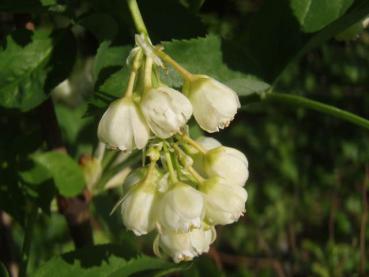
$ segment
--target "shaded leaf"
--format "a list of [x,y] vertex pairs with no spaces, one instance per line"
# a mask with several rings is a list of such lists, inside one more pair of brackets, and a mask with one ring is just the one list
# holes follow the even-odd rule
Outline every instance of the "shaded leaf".
[[130,276],[133,274],[141,274],[144,276],[152,276],[156,273],[163,270],[168,270],[175,267],[178,271],[184,268],[182,267],[160,259],[144,256],[135,256],[138,254],[127,251],[124,247],[119,245],[108,244],[88,247],[53,258],[40,267],[32,276],[36,277],[49,276],[69,276],[87,276],[91,277],[108,276]]
[[82,190],[85,184],[82,172],[78,164],[71,158],[67,154],[60,152],[55,152],[53,151],[44,153],[36,154],[32,157],[35,162],[45,167],[53,178],[56,186],[60,194],[69,197],[78,195]]
[[335,1],[327,0],[291,0],[291,7],[295,15],[299,21],[305,32],[314,32],[318,31],[344,14],[348,8],[353,4],[353,0],[333,0]]
[[[255,92],[263,91],[267,89],[269,85],[250,75],[229,68],[223,59],[222,46],[222,42],[220,38],[214,35],[208,35],[207,37],[188,40],[176,40],[169,42],[163,42],[164,50],[165,51],[184,67],[193,73],[200,74],[205,74],[210,76],[225,83],[235,90],[238,94],[243,95]],[[177,73],[170,66],[167,71],[163,71],[161,75],[164,81],[171,86],[180,87],[183,82]]]

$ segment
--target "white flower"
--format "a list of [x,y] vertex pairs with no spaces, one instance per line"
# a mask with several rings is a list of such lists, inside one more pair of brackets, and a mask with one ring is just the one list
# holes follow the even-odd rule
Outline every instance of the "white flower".
[[133,102],[131,98],[123,98],[117,100],[110,104],[110,105],[100,120],[98,128],[98,136],[101,141],[113,148],[118,148],[123,151],[127,150],[128,151],[136,148],[140,149],[144,148],[148,141],[149,137],[149,130],[141,115],[139,110]]
[[197,139],[197,141],[204,149],[208,151],[212,149],[216,148],[223,145],[219,142],[219,141],[212,137],[202,136]]
[[193,113],[196,120],[202,129],[210,133],[216,132],[228,126],[233,119],[236,113],[238,108],[240,108],[240,103],[237,95],[233,90],[216,80],[205,75],[195,75],[195,79],[184,85],[184,91],[189,98],[193,106]]
[[241,215],[245,212],[245,203],[247,199],[247,193],[245,189],[241,187],[237,186],[233,186],[223,183],[222,179],[218,177],[210,179],[201,185],[200,189],[204,193],[205,205],[206,218],[210,224],[219,224],[224,225],[232,223],[237,221]]
[[124,196],[121,207],[121,211],[123,222],[127,229],[131,230],[138,236],[146,234],[153,230],[155,228],[156,218],[156,203],[157,205],[156,189],[154,184],[149,184],[141,182],[131,187],[126,195]]
[[184,233],[166,232],[160,233],[154,243],[154,251],[156,255],[160,256],[160,249],[162,249],[167,255],[171,256],[173,260],[177,263],[183,261],[190,261],[195,257],[201,254],[209,251],[209,247],[211,243],[215,240],[216,235],[214,226],[213,228],[207,230],[201,229],[194,229],[189,232]]
[[246,157],[243,153],[236,149],[229,147],[221,146],[212,149],[205,154],[203,166],[206,173],[209,177],[216,175],[224,178],[224,182],[230,185],[243,186],[247,180],[249,176],[248,161]]
[[200,192],[188,185],[181,183],[177,183],[174,187],[166,192],[161,200],[160,207],[158,213],[159,226],[162,228],[173,231],[186,232],[192,228],[196,228],[200,227],[203,216],[203,211],[204,207],[203,198]]
[[151,89],[144,96],[141,103],[141,107],[149,126],[155,135],[161,138],[167,138],[178,132],[186,123],[190,118],[192,114],[192,107],[190,101],[181,93],[171,88],[164,86]]

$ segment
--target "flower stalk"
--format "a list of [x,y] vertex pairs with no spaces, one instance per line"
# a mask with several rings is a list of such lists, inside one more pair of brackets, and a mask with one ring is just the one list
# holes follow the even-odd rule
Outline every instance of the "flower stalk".
[[144,22],[140,11],[136,0],[127,0],[128,7],[130,11],[132,17],[137,31],[140,33],[145,34],[143,35],[148,36],[148,32]]

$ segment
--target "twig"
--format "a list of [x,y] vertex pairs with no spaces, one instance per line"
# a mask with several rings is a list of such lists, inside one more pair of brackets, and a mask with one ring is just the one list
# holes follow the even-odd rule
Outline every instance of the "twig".
[[218,269],[222,269],[223,267],[221,258],[219,254],[219,253],[215,247],[211,247],[208,253],[208,255],[212,258],[216,265]]
[[7,269],[12,277],[18,276],[19,266],[16,260],[15,254],[13,250],[14,241],[13,240],[11,230],[11,218],[7,214],[0,210],[0,259],[7,268]]
[[[88,206],[90,198],[87,191],[84,194],[76,197],[67,198],[59,195],[57,198],[59,212],[64,215],[67,221],[71,236],[77,249],[78,248],[93,244],[93,236],[91,224],[91,215]],[[40,112],[41,124],[48,147],[50,150],[67,152],[67,151],[63,143],[61,134],[55,113],[52,100],[49,97],[40,107]]]

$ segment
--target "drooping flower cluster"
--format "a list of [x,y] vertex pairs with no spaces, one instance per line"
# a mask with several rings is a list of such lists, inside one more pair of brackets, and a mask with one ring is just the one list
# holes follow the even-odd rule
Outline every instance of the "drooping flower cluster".
[[[131,71],[125,96],[112,103],[104,114],[98,126],[98,138],[112,148],[127,151],[146,148],[143,152],[149,163],[133,172],[126,180],[124,185],[126,192],[120,203],[123,222],[127,229],[131,230],[138,236],[156,230],[158,234],[154,244],[154,251],[157,255],[168,254],[175,262],[186,261],[207,251],[216,236],[215,225],[232,224],[245,212],[245,203],[247,199],[247,193],[243,186],[248,178],[248,162],[244,154],[233,148],[222,146],[216,139],[202,138],[196,141],[189,136],[186,125],[192,114],[201,128],[211,133],[227,127],[234,117],[240,105],[237,94],[230,88],[208,76],[191,74],[160,49],[151,45],[144,36],[136,36],[137,47],[131,52],[130,61]],[[181,92],[164,84],[159,80],[157,68],[165,63],[172,65],[185,80]]]

